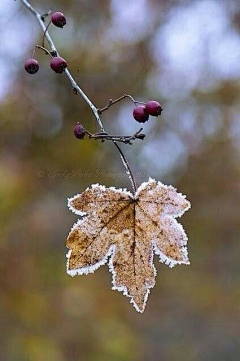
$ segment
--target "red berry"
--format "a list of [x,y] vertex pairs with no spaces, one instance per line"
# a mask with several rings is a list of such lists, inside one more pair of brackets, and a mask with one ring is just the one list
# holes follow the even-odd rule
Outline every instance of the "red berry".
[[74,134],[77,139],[83,139],[86,133],[85,128],[79,123],[77,123],[74,128]]
[[67,65],[66,61],[62,58],[57,56],[58,57],[53,57],[51,60],[50,65],[52,69],[53,70],[57,73],[62,73],[65,69],[67,66]]
[[148,114],[153,116],[157,116],[161,115],[161,113],[163,109],[160,103],[156,101],[151,100],[153,101],[148,101],[146,104],[146,110]]
[[54,25],[60,28],[63,28],[66,24],[66,18],[64,14],[60,12],[56,12],[51,15],[51,20]]
[[143,105],[139,105],[141,106],[138,106],[134,109],[133,114],[134,117],[136,121],[138,121],[140,123],[144,123],[149,119],[149,115],[146,111],[146,107]]
[[37,60],[35,59],[27,59],[25,62],[24,66],[26,71],[30,74],[35,74],[39,69],[39,64]]

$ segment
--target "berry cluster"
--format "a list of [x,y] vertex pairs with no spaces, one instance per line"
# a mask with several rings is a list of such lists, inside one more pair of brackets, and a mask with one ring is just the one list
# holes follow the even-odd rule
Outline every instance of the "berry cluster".
[[[50,66],[53,71],[60,74],[61,73],[67,68],[67,64],[65,60],[62,57],[58,56],[53,56],[51,53],[52,58],[50,62]],[[66,18],[64,14],[60,12],[56,12],[51,15],[51,21],[55,26],[59,28],[63,28],[66,24]],[[26,60],[24,66],[26,71],[30,74],[36,74],[39,69],[39,64],[37,60],[33,58],[31,58]]]
[[133,116],[136,121],[140,123],[144,123],[147,121],[148,121],[150,115],[158,117],[157,116],[161,115],[163,109],[160,103],[156,101],[150,100],[152,101],[148,101],[146,104],[137,106],[135,108],[133,111]]
[[[163,109],[160,103],[154,100],[151,100],[146,103],[142,103],[142,105],[139,105],[134,108],[133,112],[133,116],[136,121],[140,123],[144,123],[148,120],[150,115],[153,116],[157,117],[162,114]],[[84,139],[85,135],[91,133],[88,133],[84,127],[78,122],[75,126],[74,129],[74,134],[77,139]],[[125,97],[124,96],[118,99],[119,100],[113,101],[111,100],[110,104],[106,107],[102,109],[99,109],[100,115],[104,110],[108,109],[112,104],[114,104]],[[144,139],[145,135],[136,133],[134,139]],[[135,100],[131,97],[132,100],[137,104],[138,102],[134,101]],[[140,132],[142,129],[141,127]]]

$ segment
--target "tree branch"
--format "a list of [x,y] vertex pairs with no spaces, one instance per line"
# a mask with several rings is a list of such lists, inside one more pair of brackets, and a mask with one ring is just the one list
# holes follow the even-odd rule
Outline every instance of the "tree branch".
[[[67,67],[64,72],[69,80],[73,90],[76,94],[79,93],[84,100],[90,107],[95,117],[100,129],[102,133],[106,133],[100,117],[99,111],[96,107],[77,83]],[[49,45],[51,52],[50,50],[51,55],[56,56],[60,56],[51,37],[46,27],[41,14],[36,11],[29,2],[28,0],[20,0],[25,7],[34,15],[38,22],[42,30]],[[116,140],[112,140],[112,141],[118,150],[120,154],[123,163],[126,169],[127,174],[131,181],[134,192],[136,192],[137,188],[136,182],[135,180],[129,164],[121,149],[117,143]]]
[[[104,128],[100,118],[96,107],[78,85],[68,69],[65,69],[65,73],[70,82],[73,89],[80,94],[87,104],[89,105],[93,112],[100,128],[104,132]],[[20,0],[25,6],[28,10],[32,12],[32,13],[36,18],[44,33],[52,53],[54,54],[54,53],[58,56],[60,55],[59,54],[51,37],[49,33],[46,29],[45,23],[43,22],[42,17],[30,4],[27,0]]]

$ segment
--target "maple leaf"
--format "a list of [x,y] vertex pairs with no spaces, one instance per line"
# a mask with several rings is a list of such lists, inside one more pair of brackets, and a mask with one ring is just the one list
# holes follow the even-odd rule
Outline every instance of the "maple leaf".
[[70,250],[68,254],[67,273],[72,276],[92,273],[109,260],[109,268],[113,275],[113,289],[121,291],[130,298],[137,311],[143,312],[145,307],[148,295],[155,282],[156,270],[153,264],[153,257],[154,253],[159,256],[161,262],[173,267],[178,264],[189,264],[187,249],[187,236],[182,226],[175,220],[190,208],[190,204],[183,195],[179,193],[171,186],[166,186],[150,178],[148,182],[143,183],[138,189],[134,195],[125,190],[105,187],[97,184],[88,188],[82,193],[68,200],[68,206],[76,214],[81,216],[80,220],[74,225],[67,239],[67,246]]

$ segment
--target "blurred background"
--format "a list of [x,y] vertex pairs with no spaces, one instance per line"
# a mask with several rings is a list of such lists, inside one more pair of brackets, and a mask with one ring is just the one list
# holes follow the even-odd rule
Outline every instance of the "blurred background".
[[[139,183],[147,180],[149,176],[175,186],[192,202],[192,208],[181,220],[189,236],[189,250],[191,266],[171,269],[155,260],[158,273],[156,287],[152,290],[144,315],[138,314],[121,293],[111,291],[111,276],[106,266],[101,268],[93,275],[71,278],[65,273],[65,240],[70,229],[77,219],[66,207],[67,198],[81,192],[89,185],[96,182],[119,187],[130,186],[119,157],[111,143],[76,140],[73,135],[73,127],[78,120],[91,132],[98,131],[93,115],[81,98],[73,94],[67,78],[50,71],[48,57],[39,50],[36,55],[41,65],[40,71],[31,77],[23,68],[24,61],[31,56],[35,44],[41,43],[42,33],[34,18],[22,5],[19,0],[0,0],[0,194],[1,252],[0,343],[1,359],[7,361],[59,361],[72,360],[95,361],[174,361],[178,359],[191,361],[240,360],[240,220],[240,5],[238,0],[55,0],[32,0],[32,4],[42,13],[50,9],[63,11],[67,17],[67,26],[62,30],[50,26],[50,30],[57,47],[84,90],[99,108],[110,100],[128,92],[139,100],[157,99],[162,103],[164,110],[162,117],[152,118],[144,125],[145,140],[123,147]],[[132,117],[133,104],[126,100],[104,113],[104,125],[110,133],[132,135],[139,127]]]

